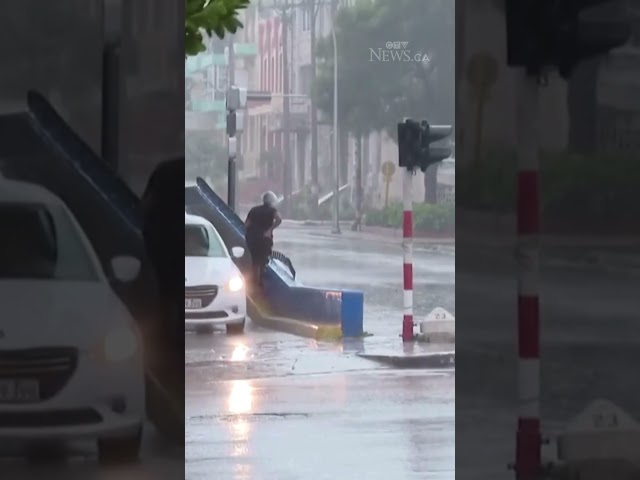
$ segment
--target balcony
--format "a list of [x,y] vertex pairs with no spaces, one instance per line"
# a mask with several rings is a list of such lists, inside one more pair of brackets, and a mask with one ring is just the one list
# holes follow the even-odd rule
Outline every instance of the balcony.
[[205,112],[222,113],[226,112],[226,105],[224,100],[218,100],[203,98],[192,98],[190,102],[191,107],[189,111],[198,112]]
[[222,54],[216,54],[204,52],[195,56],[187,58],[185,62],[185,75],[188,76],[198,72],[205,71],[212,66],[219,65],[227,65],[226,55]]
[[[212,66],[224,66],[228,64],[228,49],[225,49],[224,53],[203,52],[195,56],[187,58],[185,62],[185,75],[189,75],[206,70]],[[252,58],[257,56],[258,52],[257,45],[252,43],[234,43],[234,53],[237,58]]]
[[258,55],[258,49],[256,44],[252,43],[234,43],[234,53],[236,57],[254,57]]
[[[292,113],[289,116],[289,130],[292,132],[302,132],[310,130],[310,118],[308,114]],[[272,113],[269,118],[269,131],[284,131],[283,113]]]

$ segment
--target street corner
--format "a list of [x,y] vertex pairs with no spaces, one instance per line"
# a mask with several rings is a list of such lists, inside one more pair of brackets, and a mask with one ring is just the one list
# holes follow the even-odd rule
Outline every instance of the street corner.
[[359,353],[359,357],[395,368],[404,369],[430,369],[455,368],[455,348],[453,345],[441,344],[425,344],[414,342],[410,342],[395,348],[391,347],[381,349],[373,349]]

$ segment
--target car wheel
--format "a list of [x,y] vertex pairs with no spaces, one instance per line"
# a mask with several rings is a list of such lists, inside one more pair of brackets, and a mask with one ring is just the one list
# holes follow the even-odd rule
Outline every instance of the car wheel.
[[142,426],[136,433],[124,436],[105,438],[98,440],[98,458],[100,463],[105,464],[125,464],[138,462],[139,458],[142,440]]
[[226,330],[228,335],[239,335],[244,333],[245,324],[245,320],[244,319],[241,323],[235,324],[227,324],[226,326]]

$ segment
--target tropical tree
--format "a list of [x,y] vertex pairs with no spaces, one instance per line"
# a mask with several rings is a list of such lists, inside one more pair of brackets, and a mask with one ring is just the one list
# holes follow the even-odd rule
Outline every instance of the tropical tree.
[[[338,50],[338,89],[340,125],[358,138],[371,132],[384,130],[394,139],[396,135],[396,125],[404,117],[428,120],[432,123],[453,123],[455,106],[455,13],[454,2],[443,0],[375,0],[358,2],[354,7],[342,9],[337,16],[335,27]],[[333,45],[331,38],[319,42],[318,53],[320,67],[314,89],[319,108],[328,114],[333,114]],[[430,168],[425,175],[425,201],[435,202],[436,168]],[[402,41],[401,46],[387,44]]]
[[234,33],[243,26],[238,17],[240,11],[248,7],[250,0],[185,0],[185,56],[196,55],[205,50],[203,31],[210,37],[215,34],[218,38],[223,39],[226,33]]

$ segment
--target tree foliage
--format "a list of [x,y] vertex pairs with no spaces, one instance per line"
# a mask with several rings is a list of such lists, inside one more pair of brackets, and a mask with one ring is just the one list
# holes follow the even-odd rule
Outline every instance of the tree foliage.
[[[449,0],[362,0],[354,6],[340,10],[336,22],[336,35],[338,50],[338,92],[340,124],[356,135],[384,129],[394,137],[397,123],[404,117],[427,119],[432,123],[454,123],[455,93],[455,5]],[[319,73],[314,88],[319,108],[330,116],[333,112],[333,43],[331,37],[321,40],[318,47]],[[401,59],[383,61],[374,56],[386,50],[406,51],[406,56]],[[388,49],[387,42],[406,42],[406,46]]]
[[185,56],[196,55],[206,49],[203,40],[203,31],[210,37],[214,35],[221,39],[228,33],[234,33],[243,26],[238,18],[239,12],[249,6],[250,0],[185,0]]

